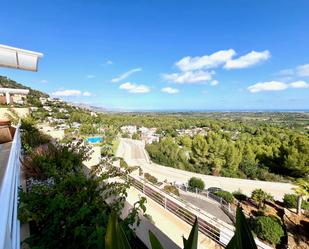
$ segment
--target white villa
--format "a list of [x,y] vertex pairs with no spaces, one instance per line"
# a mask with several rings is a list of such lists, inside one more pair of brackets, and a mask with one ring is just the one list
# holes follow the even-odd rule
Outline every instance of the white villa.
[[15,104],[24,104],[26,100],[29,90],[27,89],[22,89],[4,88],[0,88],[0,103],[2,104],[6,104],[10,105]]
[[122,132],[126,132],[130,134],[131,135],[137,132],[137,127],[135,126],[130,125],[126,126],[123,126],[120,128]]

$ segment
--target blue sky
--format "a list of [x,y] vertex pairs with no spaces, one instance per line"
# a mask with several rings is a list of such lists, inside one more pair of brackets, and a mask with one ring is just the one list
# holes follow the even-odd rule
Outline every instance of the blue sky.
[[183,0],[171,1],[128,1],[79,0],[69,1],[22,1],[11,0],[1,3],[0,28],[0,43],[44,53],[37,73],[0,68],[0,73],[29,86],[73,102],[79,102],[106,107],[110,109],[146,110],[179,109],[199,110],[216,109],[309,109],[309,1],[303,0],[293,1],[261,0],[207,1]]

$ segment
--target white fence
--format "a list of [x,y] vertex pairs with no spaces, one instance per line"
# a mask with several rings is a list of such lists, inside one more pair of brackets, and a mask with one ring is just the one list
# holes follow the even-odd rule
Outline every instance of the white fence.
[[[133,176],[128,176],[131,181],[133,186],[144,194],[149,197],[160,205],[164,208],[172,213],[187,223],[193,225],[196,216],[198,218],[199,226],[199,231],[220,245],[225,247],[233,236],[234,234],[234,227],[201,210],[192,205],[187,202],[184,202],[183,200],[164,192],[155,186],[151,184],[147,183],[140,179],[132,175]],[[269,246],[257,239],[255,239],[256,244],[259,249],[270,249],[273,248]]]
[[20,224],[17,218],[18,204],[18,192],[20,172],[20,156],[21,148],[20,131],[18,126],[15,132],[14,138],[12,144],[8,162],[0,191],[0,208],[1,206],[0,215],[0,249],[20,249]]

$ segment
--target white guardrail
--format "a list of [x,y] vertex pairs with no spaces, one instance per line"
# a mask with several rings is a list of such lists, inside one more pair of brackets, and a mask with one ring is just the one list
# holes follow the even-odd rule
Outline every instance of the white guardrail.
[[[131,175],[128,178],[132,181],[132,185],[138,190],[156,202],[160,205],[165,209],[172,213],[187,223],[193,225],[196,216],[198,218],[199,226],[199,231],[220,245],[225,247],[233,236],[234,234],[234,227],[222,221],[187,202],[173,196],[165,192],[153,185],[142,181],[135,176]],[[272,247],[267,245],[256,238],[255,241],[259,249],[272,249]]]
[[18,207],[18,192],[20,173],[20,158],[21,146],[20,131],[19,126],[16,129],[14,137],[12,144],[7,166],[6,167],[0,191],[0,208],[1,206],[0,215],[0,249],[20,249],[20,223],[17,217]]

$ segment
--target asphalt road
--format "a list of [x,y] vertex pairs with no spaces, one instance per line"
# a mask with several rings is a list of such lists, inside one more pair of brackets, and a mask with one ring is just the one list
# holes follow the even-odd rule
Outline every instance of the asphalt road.
[[141,166],[145,172],[147,172],[155,176],[161,181],[166,180],[170,182],[186,183],[192,176],[198,177],[204,180],[206,188],[213,187],[218,187],[231,192],[239,190],[250,197],[252,191],[257,188],[260,188],[273,195],[275,199],[281,200],[285,193],[293,193],[292,187],[294,187],[292,184],[275,182],[270,182],[254,180],[250,180],[234,178],[220,177],[195,173],[151,163],[148,155],[144,148],[144,144],[142,141],[129,139],[121,139],[121,141],[116,154],[120,157],[123,157],[130,166]]
[[230,219],[221,209],[218,205],[200,198],[189,195],[184,194],[186,193],[181,193],[180,196],[183,199],[191,203],[197,207],[212,215],[225,222],[229,224],[233,225],[233,223]]

